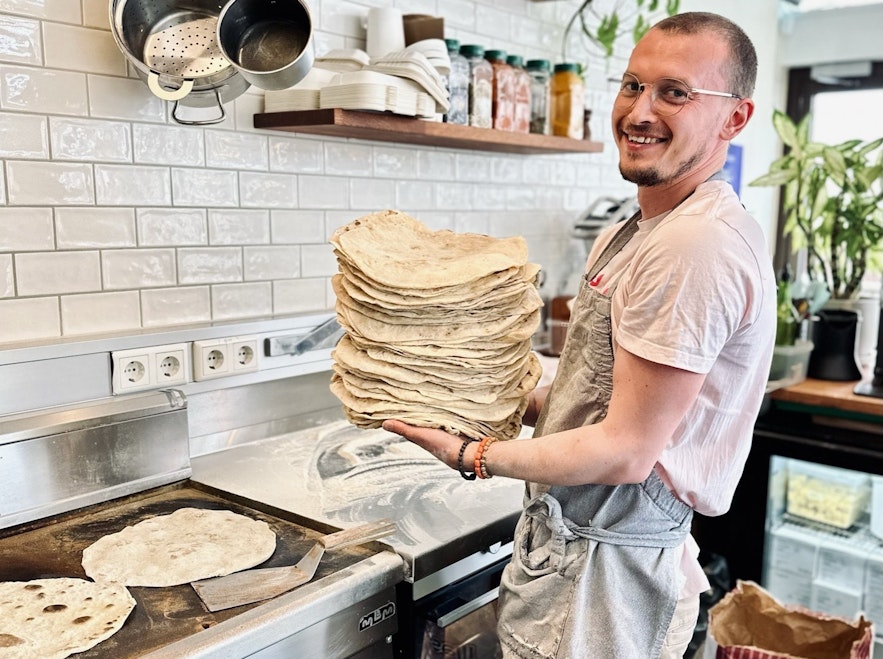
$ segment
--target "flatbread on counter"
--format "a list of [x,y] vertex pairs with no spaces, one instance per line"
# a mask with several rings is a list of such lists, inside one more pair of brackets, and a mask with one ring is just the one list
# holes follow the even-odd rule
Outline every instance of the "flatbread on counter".
[[96,581],[115,581],[131,586],[165,587],[228,574],[260,564],[272,555],[276,546],[276,535],[266,522],[225,510],[182,508],[170,514],[152,517],[101,538],[83,551],[82,564],[87,575]]
[[336,298],[337,321],[346,332],[332,352],[333,366],[331,389],[343,405],[346,418],[359,428],[378,428],[385,419],[399,419],[418,426],[437,428],[475,439],[488,434],[503,440],[518,436],[528,396],[540,379],[542,368],[529,343],[540,322],[543,302],[536,288],[540,267],[527,261],[526,242],[520,237],[500,239],[478,234],[432,231],[404,213],[390,210],[364,216],[335,231],[331,239],[340,271],[331,279]]
[[98,583],[76,578],[49,578],[17,582],[0,582],[0,656],[4,659],[62,659],[70,655],[88,650],[110,637],[122,627],[136,603],[124,585],[112,582]]

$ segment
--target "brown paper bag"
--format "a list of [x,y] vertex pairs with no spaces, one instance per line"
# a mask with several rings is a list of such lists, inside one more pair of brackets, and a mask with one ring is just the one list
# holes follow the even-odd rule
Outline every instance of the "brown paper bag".
[[862,616],[853,624],[844,619],[815,612],[799,607],[784,606],[757,584],[749,581],[737,581],[736,587],[709,610],[708,649],[713,651],[716,644],[715,654],[704,653],[706,657],[712,656],[716,659],[870,659],[873,640],[873,624]]

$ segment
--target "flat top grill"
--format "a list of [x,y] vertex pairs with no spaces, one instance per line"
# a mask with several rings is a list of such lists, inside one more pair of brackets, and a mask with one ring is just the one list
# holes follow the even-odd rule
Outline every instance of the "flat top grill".
[[[294,564],[309,550],[320,536],[336,529],[332,527],[315,529],[306,527],[297,515],[223,493],[189,481],[183,481],[50,518],[0,531],[0,581],[22,581],[40,578],[66,577],[87,578],[81,565],[82,551],[101,537],[153,516],[169,514],[180,508],[224,509],[265,521],[277,535],[277,547],[272,557],[258,567],[272,567]],[[78,657],[133,657],[142,655],[210,628],[219,623],[261,605],[257,603],[214,613],[208,612],[190,585],[153,588],[133,586],[129,589],[137,604],[124,625],[116,634]],[[377,553],[379,547],[368,544],[325,553],[313,581],[343,570]]]
[[400,436],[381,430],[361,430],[344,421],[334,422],[230,448],[193,458],[193,480],[221,490],[286,509],[320,523],[348,527],[386,516],[397,522],[398,532],[383,540],[405,559],[408,581],[422,578],[476,552],[485,551],[496,544],[510,542],[522,507],[523,482],[504,478],[468,482],[425,451]]

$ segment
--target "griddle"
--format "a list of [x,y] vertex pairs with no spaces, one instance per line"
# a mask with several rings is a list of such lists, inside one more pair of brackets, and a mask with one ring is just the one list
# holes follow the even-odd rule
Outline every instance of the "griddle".
[[[275,554],[257,567],[274,567],[295,564],[323,534],[340,529],[318,523],[311,523],[295,514],[228,494],[188,480],[156,488],[54,517],[0,531],[0,581],[26,581],[40,578],[71,577],[88,579],[81,565],[82,551],[100,538],[151,517],[169,514],[180,508],[223,509],[265,521],[278,536]],[[128,587],[137,604],[122,628],[115,634],[90,650],[76,655],[84,658],[113,657],[136,657],[183,639],[261,605],[257,603],[213,613],[207,611],[190,584],[168,587]],[[314,581],[351,566],[383,549],[373,543],[329,552],[321,560]]]

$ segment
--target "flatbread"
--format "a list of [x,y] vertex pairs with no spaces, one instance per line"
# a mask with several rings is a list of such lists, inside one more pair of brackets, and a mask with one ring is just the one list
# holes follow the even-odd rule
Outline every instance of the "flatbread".
[[182,508],[171,514],[153,517],[101,538],[84,550],[82,564],[87,575],[96,581],[116,581],[132,586],[165,587],[228,574],[260,564],[272,555],[276,546],[276,535],[266,522],[224,510]]
[[484,235],[430,230],[413,218],[397,211],[384,211],[362,217],[335,231],[331,239],[340,272],[332,277],[337,321],[346,333],[332,352],[334,362],[330,389],[342,403],[348,420],[359,428],[376,428],[386,419],[397,419],[474,438],[490,434],[502,440],[518,436],[530,391],[535,387],[542,372],[529,343],[540,321],[543,302],[536,288],[540,266],[527,262],[526,242],[520,237],[500,239]]
[[0,582],[0,656],[4,659],[62,659],[72,654],[86,651],[110,637],[122,627],[136,603],[127,589],[120,583],[98,583],[76,578],[50,578],[18,582]]
[[[517,236],[501,239],[479,234],[457,233],[448,230],[432,231],[406,214],[395,210],[386,210],[359,218],[335,231],[330,241],[348,261],[358,264],[358,268],[374,281],[385,285],[398,286],[407,281],[415,289],[432,289],[465,284],[512,267],[525,265],[527,257],[527,244],[523,237]],[[415,268],[420,274],[419,278],[414,277]]]

